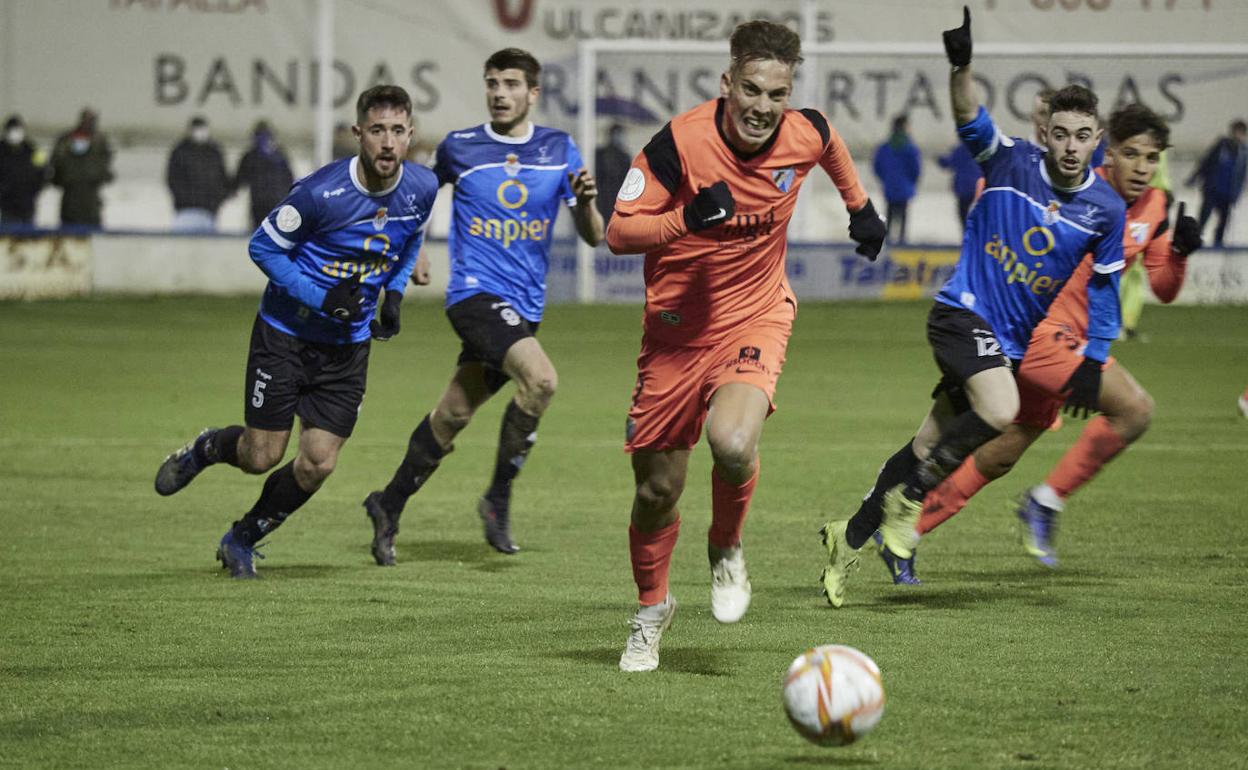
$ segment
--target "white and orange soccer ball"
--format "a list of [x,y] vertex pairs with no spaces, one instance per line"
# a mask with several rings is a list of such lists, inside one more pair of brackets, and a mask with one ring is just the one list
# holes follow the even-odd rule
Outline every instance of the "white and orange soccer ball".
[[797,731],[811,742],[826,746],[847,745],[870,732],[880,720],[884,712],[885,697],[879,668],[872,659],[857,649],[841,645],[824,645],[809,650],[793,661],[784,678],[782,694],[786,714]]

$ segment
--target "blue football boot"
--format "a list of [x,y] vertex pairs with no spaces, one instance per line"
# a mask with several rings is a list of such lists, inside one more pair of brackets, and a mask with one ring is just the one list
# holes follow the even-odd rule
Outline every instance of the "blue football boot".
[[871,536],[877,545],[879,555],[889,571],[894,583],[900,585],[921,585],[922,581],[917,576],[914,565],[917,548],[912,551],[911,557],[907,559],[902,559],[889,550],[884,544],[882,534],[878,531]]

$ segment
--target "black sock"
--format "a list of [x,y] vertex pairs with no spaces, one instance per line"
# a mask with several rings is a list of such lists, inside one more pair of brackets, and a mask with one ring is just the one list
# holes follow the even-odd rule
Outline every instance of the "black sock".
[[918,464],[914,471],[906,481],[905,495],[912,500],[921,500],[980,446],[1003,433],[987,423],[971,409],[957,416],[943,432],[927,459]]
[[203,440],[196,442],[195,450],[197,457],[204,466],[220,463],[224,463],[235,467],[239,467],[237,448],[239,439],[246,429],[241,425],[232,425],[209,433]]
[[540,418],[524,412],[513,400],[508,404],[502,420],[494,474],[490,486],[485,495],[486,499],[498,506],[505,508],[509,506],[512,482],[518,474],[536,440],[536,431]]
[[905,481],[911,474],[919,462],[913,451],[913,439],[890,457],[881,468],[873,487],[862,502],[859,509],[849,522],[846,533],[847,543],[854,548],[860,548],[879,527],[882,519],[882,510],[881,505],[884,494],[891,488]]
[[442,450],[433,434],[428,414],[410,436],[407,451],[403,460],[384,490],[380,501],[383,509],[392,515],[397,515],[401,513],[409,497],[419,489],[437,468],[441,460],[449,450]]
[[253,545],[263,537],[277,528],[312,496],[312,492],[304,491],[296,482],[293,460],[269,475],[264,484],[261,495],[253,507],[241,520],[234,522],[233,529],[236,539],[248,546]]

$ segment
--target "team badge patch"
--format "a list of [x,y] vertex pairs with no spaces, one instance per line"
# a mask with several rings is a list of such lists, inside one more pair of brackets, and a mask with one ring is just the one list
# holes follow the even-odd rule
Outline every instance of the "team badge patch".
[[643,173],[640,169],[633,167],[628,172],[617,194],[617,199],[624,202],[632,201],[640,197],[644,190],[645,186],[645,177]]
[[519,174],[521,167],[518,156],[514,153],[508,153],[503,166],[505,173],[510,177],[515,177]]
[[302,219],[300,213],[294,206],[287,204],[280,208],[275,218],[275,223],[278,229],[283,232],[290,233],[295,231],[302,225]]
[[1148,238],[1150,227],[1148,222],[1136,222],[1134,221],[1129,223],[1128,231],[1136,244],[1145,244]]
[[384,207],[379,208],[372,221],[373,226],[375,230],[379,231],[383,230],[388,222],[388,209]]
[[781,192],[785,193],[789,192],[795,179],[795,169],[791,168],[778,169],[771,172],[772,179],[776,186]]
[[1046,225],[1052,225],[1058,222],[1060,218],[1060,204],[1055,200],[1050,200],[1044,212],[1043,220]]

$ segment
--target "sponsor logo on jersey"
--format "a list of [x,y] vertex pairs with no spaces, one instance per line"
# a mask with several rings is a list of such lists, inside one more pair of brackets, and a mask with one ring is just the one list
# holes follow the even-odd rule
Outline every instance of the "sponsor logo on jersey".
[[1128,231],[1131,237],[1136,243],[1141,245],[1147,242],[1149,233],[1151,228],[1149,222],[1145,221],[1131,221],[1128,226]]
[[1035,295],[1055,295],[1066,279],[1055,280],[1050,276],[1040,274],[1046,264],[1040,258],[1052,251],[1055,245],[1053,233],[1046,227],[1034,226],[1025,231],[1021,239],[1023,249],[1031,259],[1023,258],[997,234],[984,245],[984,251],[998,263],[1005,274],[1007,284],[1021,283]]
[[757,214],[745,212],[736,212],[732,220],[725,224],[723,228],[724,239],[740,238],[748,242],[753,240],[762,235],[770,235],[775,225],[775,211],[774,207],[763,214]]
[[505,158],[505,162],[503,166],[504,171],[508,176],[513,178],[517,176],[522,168],[517,154],[513,153],[508,153]]
[[537,164],[548,165],[552,163],[554,159],[549,153],[547,147],[543,146],[539,148],[539,149],[536,159]]
[[476,135],[476,131],[470,131],[468,132],[455,132],[450,135],[454,138],[461,139],[468,139],[472,138]]
[[789,167],[790,168],[778,169],[771,171],[771,177],[776,186],[781,192],[785,193],[789,192],[795,179],[795,168]]
[[322,195],[324,199],[327,199],[341,195],[346,191],[346,187],[342,187],[329,191],[323,191]]
[[389,220],[388,215],[388,209],[385,207],[380,207],[373,218],[372,223],[375,230],[380,231],[384,229]]
[[516,241],[530,240],[544,242],[549,239],[552,220],[548,218],[529,220],[526,212],[521,212],[519,217],[510,217],[505,219],[473,217],[469,224],[468,236],[500,241],[505,249]]
[[635,200],[640,197],[645,188],[645,174],[638,168],[632,167],[628,172],[617,194],[617,200],[628,202]]

